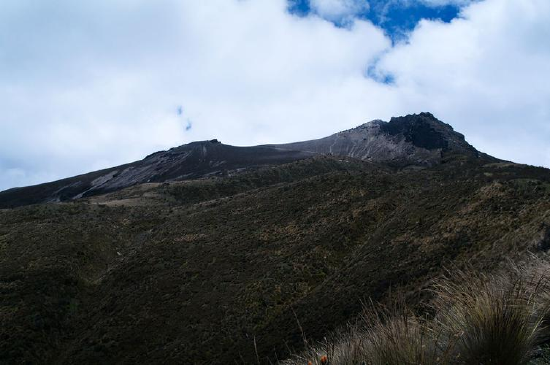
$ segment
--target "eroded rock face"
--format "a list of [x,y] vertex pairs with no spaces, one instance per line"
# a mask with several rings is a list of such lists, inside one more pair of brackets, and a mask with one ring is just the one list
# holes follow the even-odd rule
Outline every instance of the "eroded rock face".
[[451,126],[438,120],[429,112],[401,117],[392,118],[389,122],[375,120],[352,129],[337,133],[321,139],[273,146],[281,149],[306,151],[314,153],[339,155],[380,162],[398,162],[431,166],[439,163],[444,152],[460,153],[475,157],[479,156],[479,152],[466,142],[463,135],[454,131]]

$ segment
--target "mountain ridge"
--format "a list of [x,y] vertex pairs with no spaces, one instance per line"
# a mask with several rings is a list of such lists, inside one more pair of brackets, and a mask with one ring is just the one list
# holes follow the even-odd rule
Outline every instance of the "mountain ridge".
[[240,147],[222,144],[217,139],[193,142],[163,151],[155,152],[138,161],[51,182],[27,187],[15,188],[0,192],[0,208],[8,208],[35,203],[67,201],[111,192],[135,185],[151,182],[165,182],[224,176],[228,176],[261,167],[277,165],[312,157],[316,155],[331,155],[355,158],[366,161],[384,163],[400,168],[408,166],[431,166],[439,164],[446,155],[453,154],[498,161],[494,158],[478,151],[466,141],[463,135],[457,132],[449,125],[442,122],[429,113],[422,113],[393,118],[388,122],[375,120],[321,139],[281,144]]

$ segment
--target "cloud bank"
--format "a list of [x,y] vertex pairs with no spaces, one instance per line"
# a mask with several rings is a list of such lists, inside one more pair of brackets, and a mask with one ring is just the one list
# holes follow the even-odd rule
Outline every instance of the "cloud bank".
[[[303,18],[288,13],[285,0],[138,1],[102,0],[92,2],[16,0],[4,0],[0,9],[0,189],[42,182],[135,160],[155,151],[198,140],[216,138],[227,144],[245,145],[285,142],[319,137],[375,119],[429,110],[461,132],[479,149],[502,158],[550,167],[550,37],[550,3],[546,0],[487,0],[463,6],[461,16],[450,23],[423,20],[410,34],[407,42],[394,45],[381,29],[367,21],[354,18],[354,1],[316,0],[317,11]],[[333,25],[334,17],[350,19],[346,29]],[[391,76],[392,84],[384,83],[375,75]]]

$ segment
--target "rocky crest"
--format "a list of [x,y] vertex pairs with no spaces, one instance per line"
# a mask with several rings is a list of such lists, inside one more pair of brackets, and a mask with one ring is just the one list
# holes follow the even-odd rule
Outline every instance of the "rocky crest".
[[377,120],[372,121],[355,128],[337,133],[321,139],[273,146],[285,150],[297,150],[320,154],[328,154],[358,158],[364,160],[380,162],[392,162],[400,164],[429,165],[439,164],[444,153],[458,153],[478,158],[481,154],[473,147],[466,142],[463,135],[454,131],[451,126],[440,121],[428,112],[406,116],[393,118],[388,122]]

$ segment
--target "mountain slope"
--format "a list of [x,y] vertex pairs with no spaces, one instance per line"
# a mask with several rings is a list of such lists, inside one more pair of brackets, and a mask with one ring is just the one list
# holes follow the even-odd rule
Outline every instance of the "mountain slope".
[[[254,341],[263,363],[287,356],[288,348],[299,349],[303,341],[296,317],[310,339],[319,339],[358,313],[365,299],[382,300],[390,293],[402,292],[410,303],[418,304],[428,296],[423,289],[449,265],[469,266],[486,271],[498,266],[502,259],[547,251],[550,222],[550,170],[508,163],[490,163],[474,157],[452,157],[433,167],[420,170],[397,170],[355,159],[316,157],[225,178],[135,186],[100,197],[85,198],[68,203],[45,204],[0,211],[0,363],[187,363],[198,364],[255,363]],[[124,204],[130,198],[142,204]]]
[[310,157],[311,153],[295,151],[284,151],[269,147],[237,147],[222,144],[216,140],[195,142],[165,151],[155,153],[140,161],[53,182],[27,187],[11,189],[0,193],[0,208],[14,207],[23,205],[48,202],[65,201],[98,194],[119,190],[126,187],[149,182],[161,182],[202,178],[212,176],[221,176],[233,174],[243,169],[252,169],[262,166],[275,165]]

